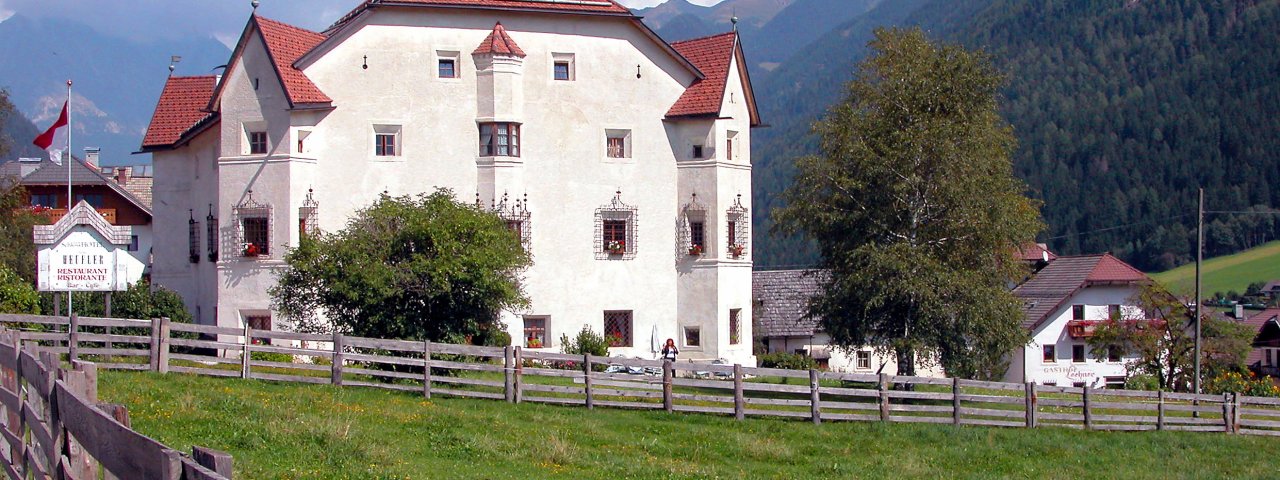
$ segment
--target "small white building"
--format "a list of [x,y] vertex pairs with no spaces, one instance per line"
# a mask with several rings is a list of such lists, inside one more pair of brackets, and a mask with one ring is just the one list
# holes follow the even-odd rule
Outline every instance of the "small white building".
[[[820,284],[826,274],[824,270],[772,270],[754,272],[752,285],[756,328],[769,353],[785,352],[811,356],[821,368],[836,372],[897,374],[897,358],[893,355],[881,355],[870,346],[855,348],[843,348],[832,344],[830,335],[823,331],[818,318],[806,315],[810,300],[820,292]],[[916,362],[916,376],[942,377],[945,373],[936,362]]]
[[1142,286],[1152,281],[1146,274],[1108,254],[1054,257],[1033,276],[1012,291],[1024,304],[1024,326],[1033,335],[1030,343],[1014,352],[1005,382],[1032,382],[1045,385],[1105,387],[1122,388],[1127,378],[1126,363],[1136,359],[1136,355],[1119,350],[1109,351],[1100,356],[1090,348],[1087,342],[1097,324],[1110,318],[1145,319],[1145,313],[1134,303]]
[[476,201],[501,213],[530,249],[536,264],[523,275],[532,306],[526,311],[503,313],[510,333],[527,347],[558,348],[561,334],[573,335],[585,326],[619,338],[612,354],[654,358],[656,341],[677,338],[684,358],[754,363],[751,351],[750,130],[760,124],[740,40],[734,32],[668,45],[625,8],[611,0],[421,0],[409,2],[364,2],[321,33],[251,15],[223,75],[169,78],[141,149],[153,153],[156,244],[154,280],[180,293],[200,323],[230,326],[279,327],[268,295],[285,254],[309,229],[339,230],[354,213],[385,193],[395,196],[450,188],[464,201]]

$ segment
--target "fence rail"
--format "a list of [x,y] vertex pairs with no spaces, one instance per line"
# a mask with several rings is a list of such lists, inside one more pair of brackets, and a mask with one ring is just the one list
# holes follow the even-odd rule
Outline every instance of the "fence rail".
[[[48,348],[39,345],[40,340],[22,340],[26,338],[51,338],[49,334],[36,335],[0,327],[0,438],[0,468],[6,478],[14,480],[31,478],[81,480],[111,479],[226,480],[231,477],[231,457],[223,453],[195,446],[192,456],[185,456],[129,428],[126,411],[122,406],[98,404],[97,399],[97,364],[75,359],[71,348],[71,369],[62,368],[60,357]],[[93,341],[139,341],[135,338],[103,335],[91,337]],[[79,336],[91,334],[63,332],[64,345]],[[111,322],[97,322],[93,325],[115,325]],[[28,318],[29,323],[38,323],[39,318]]]
[[[1173,430],[1280,436],[1280,398],[1100,389],[940,378],[779,369],[568,354],[517,347],[494,347],[258,330],[172,323],[167,319],[136,320],[0,315],[0,323],[40,328],[20,332],[24,349],[66,356],[71,363],[91,354],[100,368],[143,370],[412,391],[427,398],[437,395],[552,404],[658,410],[730,415],[737,419],[756,416],[804,419],[816,423],[827,421],[880,421],[1037,428],[1056,427],[1098,430]],[[9,398],[0,392],[0,405]]]

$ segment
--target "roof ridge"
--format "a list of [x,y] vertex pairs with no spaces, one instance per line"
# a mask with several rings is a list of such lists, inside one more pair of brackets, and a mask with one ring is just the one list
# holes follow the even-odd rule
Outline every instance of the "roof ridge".
[[726,32],[714,34],[688,39],[670,42],[668,43],[673,46],[678,44],[682,44],[699,41],[703,41],[723,36],[732,35],[736,35],[738,31],[735,30]]

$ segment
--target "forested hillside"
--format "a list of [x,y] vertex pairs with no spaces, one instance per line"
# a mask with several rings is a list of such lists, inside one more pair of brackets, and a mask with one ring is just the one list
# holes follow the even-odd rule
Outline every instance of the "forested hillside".
[[[1041,236],[1060,254],[1111,251],[1142,269],[1159,271],[1190,260],[1193,254],[1195,189],[1203,185],[1209,210],[1260,211],[1280,205],[1280,32],[1280,0],[1227,0],[1208,2],[1193,0],[1108,1],[932,0],[925,2],[889,2],[820,39],[758,85],[765,121],[776,126],[756,136],[757,261],[762,265],[807,263],[810,254],[791,241],[765,237],[772,195],[786,186],[793,156],[812,151],[813,140],[799,134],[841,92],[838,86],[849,78],[853,63],[862,57],[867,29],[879,25],[920,25],[934,36],[986,49],[1008,76],[1004,111],[1021,144],[1015,155],[1015,171],[1028,182],[1031,194],[1046,201],[1042,212],[1050,229]],[[1280,218],[1263,214],[1211,214],[1206,246],[1208,255],[1228,253],[1278,238]]]

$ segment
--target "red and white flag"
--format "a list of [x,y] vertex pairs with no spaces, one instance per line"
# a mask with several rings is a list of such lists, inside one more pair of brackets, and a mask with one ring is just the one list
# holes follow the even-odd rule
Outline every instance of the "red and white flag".
[[51,149],[57,129],[68,125],[68,105],[64,100],[64,104],[58,118],[53,125],[49,127],[46,131],[34,139],[33,144],[41,148],[50,152],[51,158],[56,164],[61,165],[62,149]]

